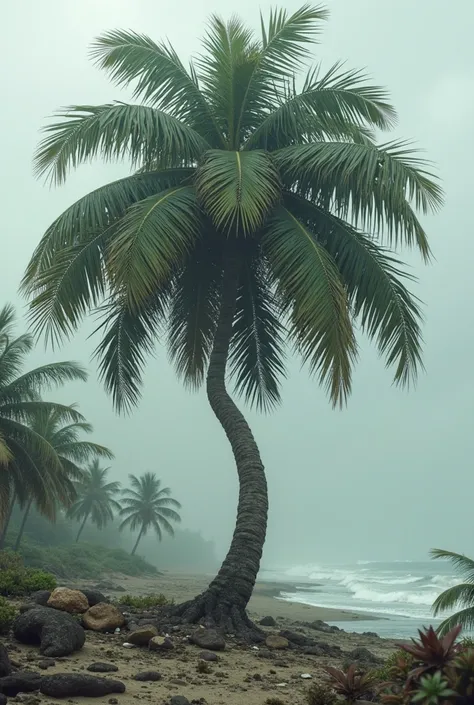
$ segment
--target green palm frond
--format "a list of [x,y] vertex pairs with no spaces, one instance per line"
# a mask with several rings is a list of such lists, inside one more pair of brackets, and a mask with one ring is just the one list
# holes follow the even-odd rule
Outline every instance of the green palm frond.
[[140,98],[152,105],[166,111],[175,117],[188,123],[213,146],[222,146],[222,137],[216,124],[214,115],[202,92],[193,74],[188,73],[173,48],[165,43],[155,43],[148,36],[129,31],[115,30],[106,33],[97,38],[93,44],[91,53],[98,66],[108,72],[117,85],[126,87],[135,82],[133,95],[134,99]]
[[164,321],[164,315],[167,309],[171,283],[163,289],[155,291],[153,295],[141,302],[140,307],[131,310],[125,297],[110,300],[102,309],[102,321],[97,330],[102,330],[102,338],[93,355],[99,360],[99,374],[105,385],[106,390],[112,395],[116,408],[120,411],[126,411],[139,400],[141,392],[142,373],[147,358],[153,351],[156,338]]
[[6,336],[7,338],[12,335],[14,329],[15,319],[15,310],[14,306],[10,304],[5,304],[0,309],[0,337]]
[[23,367],[25,356],[32,350],[34,343],[33,337],[28,334],[21,335],[17,338],[11,339],[7,335],[0,332],[0,387],[7,385],[17,377]]
[[267,270],[258,256],[253,259],[248,258],[244,263],[241,275],[241,284],[237,301],[229,361],[231,374],[235,381],[236,391],[243,396],[248,404],[254,405],[261,410],[269,410],[280,402],[280,380],[285,377],[284,352],[284,330],[280,321],[281,315]]
[[131,206],[117,229],[108,254],[110,267],[116,288],[122,292],[133,307],[137,307],[148,296],[153,295],[157,286],[168,281],[173,271],[185,258],[191,249],[201,226],[201,215],[196,199],[194,186],[178,186],[159,193]]
[[278,199],[280,192],[279,175],[270,157],[263,151],[242,152],[212,150],[206,153],[204,161],[198,170],[196,181],[198,194],[201,202],[218,229],[228,233],[232,230],[241,231],[246,235],[254,232],[262,223],[269,210]]
[[416,152],[408,147],[406,142],[393,142],[378,146],[369,143],[357,144],[346,142],[316,142],[311,144],[292,146],[275,152],[273,156],[286,184],[292,186],[297,183],[297,191],[317,203],[330,203],[340,217],[350,220],[364,228],[386,233],[390,242],[404,241],[408,246],[416,245],[426,260],[430,253],[425,233],[411,205],[423,213],[438,209],[442,202],[442,191],[431,173],[426,169],[427,163],[415,156]]
[[436,631],[442,636],[446,634],[460,624],[465,630],[470,631],[474,628],[474,607],[469,607],[459,611],[447,618],[438,626]]
[[36,401],[23,401],[15,403],[0,403],[0,412],[3,417],[27,422],[30,428],[44,437],[48,432],[41,423],[35,423],[35,419],[40,415],[48,416],[53,413],[60,414],[62,420],[75,423],[80,423],[85,417],[72,406],[64,405],[54,402],[49,402],[42,400]]
[[403,279],[414,281],[403,269],[403,263],[369,237],[346,222],[324,209],[294,195],[288,195],[285,200],[289,208],[308,220],[321,243],[333,258],[347,288],[351,309],[369,338],[376,340],[379,351],[385,358],[387,367],[395,366],[395,383],[407,385],[416,380],[419,369],[423,369],[421,343],[422,345],[420,301],[404,286]]
[[465,582],[474,583],[474,560],[469,558],[465,555],[450,551],[435,548],[430,551],[430,558],[442,560],[449,560]]
[[459,607],[471,606],[471,607],[474,612],[474,583],[460,583],[444,591],[437,597],[432,606],[434,616],[437,616],[439,613]]
[[89,161],[100,155],[104,160],[122,160],[127,158],[135,167],[157,159],[164,168],[182,165],[192,165],[209,145],[197,132],[169,114],[151,107],[116,103],[97,106],[72,106],[57,114],[61,121],[47,126],[44,131],[47,135],[40,144],[35,157],[35,171],[37,175],[49,177],[54,183],[60,184],[64,182],[69,170]]
[[3,467],[7,466],[9,462],[12,458],[12,454],[4,438],[2,433],[0,431],[0,466]]
[[311,371],[318,374],[320,381],[326,387],[333,404],[343,404],[351,389],[351,373],[357,350],[349,311],[347,294],[334,260],[319,243],[314,233],[284,207],[279,207],[270,221],[262,239],[262,245],[276,279],[279,293],[284,300],[291,322],[290,334],[305,362],[309,362]]
[[31,370],[25,373],[4,387],[0,389],[0,403],[15,403],[26,397],[30,398],[45,390],[51,389],[71,381],[86,381],[88,376],[84,368],[78,363],[70,361],[50,363]]
[[169,353],[178,374],[191,388],[198,388],[203,382],[217,324],[219,295],[222,268],[221,253],[222,246],[217,238],[211,244],[204,240],[200,240],[175,278],[173,290],[170,296],[170,308],[167,324]]

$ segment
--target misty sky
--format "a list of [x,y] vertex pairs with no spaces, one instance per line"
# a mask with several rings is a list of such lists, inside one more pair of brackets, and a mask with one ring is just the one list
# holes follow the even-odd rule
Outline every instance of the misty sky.
[[[315,56],[328,67],[337,59],[346,59],[350,68],[368,68],[376,83],[389,86],[401,120],[394,137],[413,137],[436,163],[446,191],[446,207],[426,223],[437,262],[425,269],[414,255],[409,258],[420,280],[415,291],[426,303],[426,372],[415,391],[407,392],[392,388],[391,376],[373,350],[364,342],[348,409],[333,412],[322,391],[296,363],[291,363],[282,408],[268,417],[250,415],[268,473],[270,497],[269,533],[264,562],[266,566],[341,560],[422,558],[433,545],[474,554],[472,510],[474,492],[473,455],[473,360],[474,232],[472,224],[474,95],[473,0],[419,0],[330,0],[331,17]],[[114,28],[133,29],[159,39],[167,36],[183,58],[198,49],[206,18],[212,11],[228,15],[234,10],[257,28],[259,8],[254,0],[236,2],[181,0],[168,4],[151,0],[19,0],[2,8],[3,40],[0,123],[2,212],[0,302],[21,303],[17,287],[33,248],[52,219],[85,192],[128,173],[125,165],[90,165],[73,174],[66,185],[54,191],[33,179],[31,161],[39,130],[53,110],[69,104],[97,104],[130,97],[116,89],[88,60],[88,44],[99,32]],[[220,553],[226,550],[233,526],[237,494],[235,471],[224,436],[207,406],[204,392],[193,396],[181,388],[162,348],[148,366],[142,403],[130,418],[118,418],[97,379],[96,368],[89,360],[96,343],[86,339],[91,324],[59,351],[45,351],[42,342],[30,359],[33,365],[49,359],[76,359],[90,365],[91,381],[60,392],[61,402],[77,402],[95,428],[95,441],[111,446],[117,456],[113,469],[118,479],[147,470],[156,471],[183,504],[183,524],[213,538]],[[298,8],[302,0],[289,0],[284,4],[290,12]]]

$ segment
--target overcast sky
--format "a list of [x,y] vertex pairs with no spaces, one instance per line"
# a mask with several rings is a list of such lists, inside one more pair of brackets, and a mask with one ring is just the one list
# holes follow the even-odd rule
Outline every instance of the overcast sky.
[[[392,387],[391,376],[370,346],[363,345],[352,397],[346,410],[333,412],[320,388],[292,363],[281,409],[269,417],[250,416],[268,473],[271,509],[265,563],[268,567],[323,561],[422,558],[433,545],[474,554],[472,539],[474,380],[473,361],[474,235],[471,212],[473,195],[474,57],[472,34],[474,7],[472,0],[419,0],[331,0],[331,17],[314,57],[328,65],[341,58],[354,68],[368,68],[376,83],[388,85],[401,118],[395,136],[413,137],[436,163],[446,191],[446,208],[426,223],[437,262],[426,268],[410,257],[419,280],[415,293],[426,302],[426,372],[415,391],[404,392]],[[252,0],[240,0],[235,4],[209,0],[159,3],[154,0],[19,0],[2,8],[4,23],[0,121],[2,210],[0,300],[24,306],[18,295],[18,284],[34,247],[53,218],[85,192],[127,173],[124,165],[95,165],[82,168],[59,190],[51,190],[33,179],[31,161],[39,130],[53,110],[69,104],[93,104],[126,98],[88,60],[88,44],[99,32],[114,28],[133,29],[159,39],[167,36],[183,58],[198,49],[207,16],[214,11],[227,16],[234,10],[255,27],[258,23],[258,4]],[[30,359],[32,366],[48,359],[73,358],[90,365],[90,383],[71,387],[61,393],[61,401],[77,402],[95,428],[95,441],[111,446],[117,456],[113,466],[117,479],[125,480],[128,472],[156,471],[183,504],[183,524],[215,539],[219,552],[226,550],[233,526],[237,494],[235,470],[223,435],[208,408],[204,393],[192,395],[181,389],[162,349],[149,363],[142,403],[131,418],[118,418],[100,384],[90,356],[95,344],[83,332],[59,352],[46,351],[40,344]],[[300,7],[300,0],[289,0],[284,4],[290,12]]]

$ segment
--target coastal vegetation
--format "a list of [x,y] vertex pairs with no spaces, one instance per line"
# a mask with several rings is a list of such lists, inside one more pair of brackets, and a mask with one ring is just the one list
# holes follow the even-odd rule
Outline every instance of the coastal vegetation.
[[443,635],[459,625],[468,630],[472,630],[474,626],[474,560],[461,554],[440,549],[432,549],[431,554],[432,558],[450,561],[462,580],[459,584],[453,586],[444,591],[438,596],[433,604],[433,611],[434,617],[446,611],[452,612],[439,626],[437,631]]
[[228,23],[213,15],[203,42],[203,51],[188,71],[170,45],[130,31],[112,30],[96,39],[91,50],[96,63],[120,88],[132,88],[135,104],[119,102],[95,106],[75,105],[59,112],[59,121],[48,125],[36,155],[36,173],[62,185],[72,169],[94,158],[126,160],[132,167],[131,175],[90,192],[57,217],[37,245],[21,285],[30,302],[30,320],[36,333],[56,341],[74,334],[86,313],[99,308],[103,316],[97,353],[100,373],[118,411],[126,411],[139,402],[144,367],[159,332],[164,333],[177,373],[190,388],[206,387],[209,403],[232,447],[239,479],[237,522],[229,551],[209,590],[174,611],[185,622],[209,621],[249,639],[261,637],[244,612],[256,581],[266,533],[268,502],[263,462],[251,429],[227,390],[226,379],[231,376],[236,393],[257,410],[269,411],[280,403],[288,343],[326,390],[333,405],[344,405],[350,393],[352,372],[358,353],[356,334],[358,327],[373,341],[402,387],[414,380],[421,365],[420,303],[407,287],[413,282],[395,250],[404,245],[417,249],[426,263],[431,251],[418,214],[437,210],[443,195],[428,166],[405,141],[376,142],[376,133],[392,129],[397,116],[385,89],[372,85],[364,73],[336,65],[325,72],[318,67],[301,74],[328,15],[326,8],[306,5],[292,14],[274,9],[258,36],[234,16]]

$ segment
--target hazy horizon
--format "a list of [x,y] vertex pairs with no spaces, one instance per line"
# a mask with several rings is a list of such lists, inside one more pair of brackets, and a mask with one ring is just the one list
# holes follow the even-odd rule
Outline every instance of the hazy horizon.
[[[470,519],[474,480],[469,470],[472,456],[473,374],[470,364],[474,334],[470,324],[474,281],[471,274],[474,246],[468,208],[474,179],[468,161],[473,153],[474,89],[474,62],[470,37],[474,7],[465,0],[454,3],[451,12],[438,0],[426,7],[403,0],[394,6],[371,0],[331,0],[331,14],[313,58],[328,68],[338,59],[346,60],[349,68],[366,68],[376,84],[388,86],[399,115],[399,126],[381,141],[402,137],[416,140],[436,166],[446,192],[446,206],[425,222],[436,261],[426,268],[414,253],[402,253],[420,280],[413,290],[425,303],[425,367],[415,391],[401,391],[392,386],[392,371],[387,371],[374,349],[362,341],[353,394],[345,411],[333,411],[322,389],[291,359],[281,408],[267,417],[245,410],[259,443],[268,476],[270,499],[269,529],[262,567],[331,561],[422,559],[435,546],[472,554]],[[247,0],[226,11],[222,3],[183,1],[160,13],[152,0],[67,3],[53,0],[36,3],[17,3],[4,8],[6,52],[10,68],[3,78],[4,104],[0,116],[2,148],[3,236],[3,268],[0,283],[0,304],[11,302],[25,311],[17,289],[30,255],[49,223],[74,200],[96,187],[128,173],[127,165],[95,162],[72,173],[65,186],[54,190],[33,179],[31,162],[41,128],[55,109],[72,104],[91,104],[130,99],[130,93],[119,91],[88,59],[89,44],[98,33],[115,28],[133,29],[159,39],[167,37],[183,59],[198,51],[206,20],[214,10],[227,17],[234,12],[258,29],[258,6]],[[214,541],[220,556],[226,551],[232,534],[237,500],[237,478],[228,444],[207,403],[204,391],[194,395],[181,387],[162,347],[148,364],[142,402],[130,417],[117,417],[97,377],[97,365],[89,359],[97,342],[86,338],[94,326],[90,319],[78,335],[59,350],[45,351],[42,341],[28,360],[31,367],[53,359],[77,359],[89,367],[89,383],[70,385],[54,396],[66,403],[76,402],[94,428],[94,441],[112,447],[117,459],[112,463],[114,477],[126,484],[128,473],[156,472],[182,504],[183,525]],[[280,3],[290,12],[301,6],[301,0]],[[263,2],[260,6],[265,14],[271,3]]]

